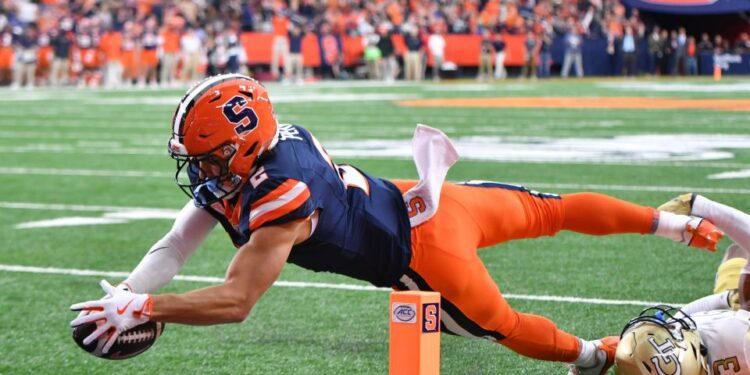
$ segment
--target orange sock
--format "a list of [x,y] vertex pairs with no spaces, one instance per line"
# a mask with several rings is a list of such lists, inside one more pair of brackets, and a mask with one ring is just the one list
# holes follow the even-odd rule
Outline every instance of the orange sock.
[[518,317],[518,323],[514,330],[505,339],[498,341],[503,345],[520,354],[529,357],[542,360],[566,362],[571,363],[577,359],[580,351],[580,342],[578,337],[557,328],[553,322],[546,318],[535,315],[522,313],[514,311]]
[[638,233],[645,234],[654,232],[654,225],[657,212],[654,208],[635,204],[605,195],[596,193],[577,193],[561,195],[564,211],[564,220],[562,229],[593,235],[603,235],[619,233]]

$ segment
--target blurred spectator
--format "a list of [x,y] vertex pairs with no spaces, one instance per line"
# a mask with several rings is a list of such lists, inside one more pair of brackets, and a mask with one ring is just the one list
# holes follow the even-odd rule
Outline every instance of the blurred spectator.
[[662,54],[663,53],[661,43],[660,29],[658,26],[654,26],[650,35],[647,42],[649,58],[649,73],[652,75],[656,75],[659,63],[663,57]]
[[685,75],[698,75],[697,51],[697,47],[695,37],[689,36],[687,40],[686,57],[686,66]]
[[175,82],[177,65],[180,59],[181,29],[184,21],[180,16],[173,15],[167,18],[166,23],[162,29],[160,35],[161,56],[160,77],[160,84],[164,87],[175,87]]
[[380,67],[382,62],[382,55],[380,49],[376,46],[379,38],[376,34],[372,34],[364,39],[365,44],[364,55],[365,64],[366,64],[368,78],[374,80],[378,80],[382,78],[382,75]]
[[102,78],[100,69],[104,59],[103,54],[100,48],[100,39],[94,27],[91,23],[86,23],[79,27],[73,58],[73,69],[77,74],[78,81],[77,85],[79,88],[90,87],[98,87]]
[[35,74],[37,65],[38,33],[35,25],[27,25],[18,39],[14,53],[15,59],[13,87],[18,88],[25,84],[27,88],[32,88],[35,84]]
[[277,5],[272,19],[273,27],[273,40],[272,49],[271,72],[275,80],[280,78],[279,70],[280,60],[281,58],[286,66],[289,60],[289,45],[287,40],[289,31],[288,29],[289,19],[280,5]]
[[725,44],[724,40],[722,36],[717,34],[714,38],[713,49],[715,54],[719,54],[727,52],[727,48],[723,48],[725,47],[724,43]]
[[242,9],[241,24],[241,32],[250,32],[254,31],[255,17],[255,13],[252,5],[250,1],[246,2],[243,2],[241,9]]
[[678,35],[676,30],[672,30],[669,34],[669,38],[667,44],[667,48],[665,52],[665,57],[668,65],[666,70],[669,74],[673,76],[677,74],[678,70],[678,50],[679,46]]
[[[701,40],[698,44],[697,49],[698,56],[709,53],[712,54],[714,53],[714,45],[711,41],[711,37],[706,32],[701,35]],[[713,71],[713,64],[711,63],[705,64],[708,66],[704,66],[702,63],[701,65],[702,59],[698,59],[698,68],[700,74],[705,74]]]
[[[244,49],[239,43],[239,39],[236,32],[232,30],[228,30],[224,36],[227,49],[227,60],[225,68],[221,73],[234,73],[247,74],[246,69],[247,58]],[[287,67],[289,62],[285,62],[285,72]]]
[[432,59],[432,79],[436,82],[440,80],[440,73],[441,67],[444,61],[445,41],[441,31],[437,30],[431,34],[428,40],[428,48],[430,52]]
[[128,86],[129,86],[135,83],[140,75],[140,68],[139,64],[140,56],[140,41],[137,34],[137,30],[135,24],[129,21],[124,24],[123,31],[123,38],[121,54],[121,64],[123,68],[123,82]]
[[45,32],[39,35],[38,41],[37,60],[37,68],[35,73],[36,77],[36,84],[41,85],[49,85],[49,77],[53,53],[52,50],[49,34]]
[[710,39],[710,37],[708,33],[702,33],[701,37],[701,41],[698,43],[697,48],[699,53],[704,53],[713,52],[713,48],[714,48],[713,44]]
[[180,42],[182,54],[182,72],[181,80],[183,84],[199,81],[200,75],[199,71],[203,54],[202,41],[200,37],[194,28],[188,27],[185,32],[181,37]]
[[477,79],[479,81],[485,81],[494,79],[492,71],[494,54],[493,43],[490,37],[490,32],[485,28],[482,32],[482,40],[481,38],[479,65]]
[[552,39],[548,33],[544,32],[541,36],[540,40],[539,51],[539,77],[545,78],[549,78],[551,74],[552,56],[551,58]]
[[341,75],[341,63],[342,57],[341,50],[338,38],[331,32],[331,27],[328,23],[324,23],[321,27],[320,32],[320,45],[322,53],[322,63],[323,77],[327,76],[338,79]]
[[422,74],[422,48],[423,46],[421,38],[419,36],[419,29],[413,25],[412,27],[408,28],[408,31],[404,38],[407,49],[405,60],[405,80],[410,81],[421,81],[422,79],[421,72]]
[[139,83],[139,87],[144,87],[147,83],[153,87],[157,87],[157,67],[159,63],[158,49],[159,47],[159,36],[157,32],[158,23],[155,17],[151,15],[145,22],[144,29],[140,37],[141,50],[140,57],[136,62],[140,62]]
[[11,83],[13,74],[14,56],[13,44],[12,43],[13,37],[9,27],[4,30],[0,30],[0,85],[7,85]]
[[[323,76],[344,78],[348,72],[364,72],[361,66],[342,66],[343,61],[356,64],[367,63],[369,77],[393,81],[400,71],[391,32],[398,43],[403,39],[403,61],[409,68],[405,75],[410,79],[421,79],[430,60],[434,79],[438,79],[447,44],[452,47],[448,34],[469,34],[482,41],[485,52],[480,59],[480,79],[504,78],[506,42],[514,48],[521,39],[533,53],[523,58],[524,75],[550,76],[552,42],[561,43],[565,53],[561,75],[567,77],[573,64],[579,77],[583,75],[582,46],[586,46],[588,57],[594,50],[605,55],[612,63],[608,74],[619,74],[620,60],[625,74],[638,74],[631,61],[639,61],[639,54],[647,54],[648,72],[652,74],[693,74],[692,60],[704,52],[750,52],[750,39],[745,32],[730,43],[726,35],[704,36],[692,48],[684,28],[671,36],[652,23],[649,36],[636,8],[627,8],[618,0],[424,0],[334,1],[312,0],[230,0],[226,1],[86,0],[0,0],[0,79],[21,74],[23,83],[27,83],[22,45],[28,37],[21,34],[28,28],[36,28],[32,49],[36,51],[36,78],[36,84],[45,84],[49,73],[49,84],[62,85],[70,77],[85,85],[97,85],[103,75],[106,87],[117,87],[121,81],[156,84],[171,86],[179,73],[182,82],[199,80],[199,75],[247,69],[247,58],[239,41],[241,32],[270,33],[270,70],[275,79],[300,81],[302,74],[296,63],[298,53],[294,27],[317,34]],[[360,37],[366,53],[355,56],[341,46],[355,46],[351,39]],[[503,35],[533,36],[533,39],[514,37],[504,40]],[[492,30],[488,46],[484,30]],[[494,74],[488,75],[489,65],[494,65]],[[491,64],[487,63],[487,50],[491,56]],[[431,59],[425,59],[423,53],[428,51]],[[606,37],[606,45],[598,44]]]
[[658,59],[659,68],[659,72],[662,76],[670,73],[669,67],[671,56],[671,48],[670,43],[669,30],[663,29],[660,33],[659,45],[661,51],[660,55],[660,59]]
[[381,68],[382,75],[386,82],[393,82],[399,74],[399,66],[395,54],[395,48],[392,41],[391,34],[388,28],[384,23],[378,27],[379,39],[377,45],[378,48],[381,52],[382,57]]
[[567,78],[572,64],[575,64],[577,78],[583,77],[582,46],[582,38],[576,26],[574,25],[569,28],[564,40],[565,50],[563,65],[561,73],[562,78]]
[[122,58],[123,37],[121,32],[114,30],[111,24],[107,27],[107,31],[101,36],[101,47],[103,51],[106,62],[105,87],[110,88],[116,88],[121,86],[123,73]]
[[606,75],[618,75],[617,68],[618,61],[617,60],[617,41],[614,35],[611,31],[608,31],[606,35],[607,42],[606,47],[606,56],[607,66]]
[[495,66],[494,79],[505,79],[507,76],[507,72],[505,66],[505,42],[503,36],[501,32],[497,32],[493,39],[492,46],[495,52]]
[[742,32],[739,38],[735,44],[734,49],[735,53],[739,53],[738,54],[750,52],[750,38],[747,32]]
[[680,27],[676,38],[675,61],[674,73],[686,74],[687,70],[686,66],[687,66],[686,58],[687,50],[687,38],[686,31],[684,27]]
[[303,83],[303,64],[302,43],[304,35],[300,26],[294,23],[290,25],[288,40],[289,38],[289,58],[288,63],[285,63],[285,73],[287,81],[293,81],[298,84]]
[[524,65],[522,69],[521,78],[530,78],[536,80],[538,75],[537,68],[537,59],[539,44],[536,35],[531,31],[526,32],[525,47],[525,60]]
[[30,1],[15,1],[15,4],[17,12],[16,15],[17,19],[21,24],[26,25],[32,24],[38,20],[39,7],[38,3]]
[[624,75],[629,76],[635,76],[636,72],[637,54],[636,42],[632,26],[627,25],[625,29],[625,33],[622,39],[622,44]]
[[70,33],[56,29],[54,29],[52,33],[51,43],[53,50],[53,58],[50,75],[50,83],[54,86],[66,85],[68,83],[70,64],[69,66],[72,44]]

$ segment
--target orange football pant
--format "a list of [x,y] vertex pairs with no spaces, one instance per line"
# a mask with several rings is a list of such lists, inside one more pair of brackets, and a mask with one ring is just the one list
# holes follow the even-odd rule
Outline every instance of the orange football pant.
[[[581,193],[561,195],[535,193],[522,187],[495,183],[469,184],[445,184],[442,188],[438,212],[428,221],[412,229],[412,258],[408,269],[395,288],[405,290],[429,290],[441,292],[442,302],[441,326],[444,332],[464,336],[491,339],[506,346],[520,354],[537,359],[567,362],[573,362],[579,354],[580,344],[577,337],[561,330],[551,321],[544,317],[515,311],[507,302],[477,254],[477,249],[516,239],[552,236],[562,229],[593,235],[602,235],[618,233],[652,233],[657,210],[596,193]],[[415,185],[416,181],[396,180],[395,184],[403,192]]]

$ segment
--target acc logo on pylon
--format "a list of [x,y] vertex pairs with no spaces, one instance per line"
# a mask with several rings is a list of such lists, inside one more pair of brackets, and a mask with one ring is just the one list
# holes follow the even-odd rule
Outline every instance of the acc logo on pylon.
[[416,323],[417,317],[417,312],[415,304],[402,303],[392,303],[391,309],[392,321],[398,323]]

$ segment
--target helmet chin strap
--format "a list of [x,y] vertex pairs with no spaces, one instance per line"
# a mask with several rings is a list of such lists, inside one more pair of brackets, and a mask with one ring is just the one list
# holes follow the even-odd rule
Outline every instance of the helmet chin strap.
[[240,188],[242,185],[242,180],[240,176],[234,175],[233,174],[232,180],[233,182],[233,186],[232,190],[228,193],[226,195],[223,199],[228,200],[234,198],[240,190]]
[[198,206],[204,207],[221,200],[230,199],[236,195],[241,185],[242,180],[240,176],[236,175],[232,175],[229,179],[225,180],[229,182],[229,186],[227,186],[217,179],[211,179],[202,184],[198,185],[193,192],[194,198]]

